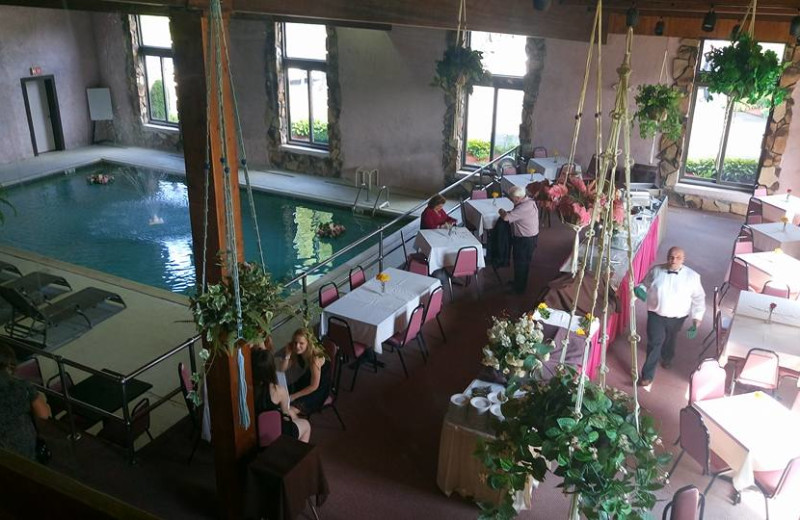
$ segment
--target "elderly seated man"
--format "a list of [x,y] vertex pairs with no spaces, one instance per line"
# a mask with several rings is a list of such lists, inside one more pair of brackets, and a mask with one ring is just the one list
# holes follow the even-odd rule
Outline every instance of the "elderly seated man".
[[509,198],[515,206],[511,211],[499,210],[500,217],[511,225],[512,235],[512,258],[514,270],[513,291],[517,294],[524,294],[526,290],[530,266],[537,243],[539,230],[538,208],[533,200],[527,197],[525,190],[521,187],[515,186],[509,192]]

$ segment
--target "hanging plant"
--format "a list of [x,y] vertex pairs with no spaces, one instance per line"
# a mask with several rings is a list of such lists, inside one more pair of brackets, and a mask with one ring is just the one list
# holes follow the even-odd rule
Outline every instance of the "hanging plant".
[[479,445],[477,454],[487,468],[487,483],[493,489],[508,491],[499,505],[481,504],[483,511],[481,518],[504,519],[517,517],[513,502],[513,492],[523,489],[529,476],[542,482],[549,472],[563,479],[562,488],[569,494],[579,494],[579,511],[588,519],[626,518],[631,519],[648,518],[657,498],[654,492],[668,483],[664,467],[672,457],[668,452],[656,453],[656,447],[662,444],[651,417],[640,416],[640,429],[636,429],[633,398],[613,388],[604,388],[586,380],[580,415],[574,412],[578,393],[579,375],[574,367],[559,365],[553,378],[548,382],[535,382],[520,385],[513,379],[507,390],[508,401],[502,405],[502,413],[506,420],[498,424],[495,439]]
[[682,134],[682,115],[680,109],[680,102],[683,97],[683,93],[673,87],[660,84],[639,85],[635,99],[637,106],[637,110],[633,117],[638,121],[641,139],[651,139],[658,133],[662,133],[672,140],[679,140]]
[[212,347],[212,355],[218,352],[233,353],[238,339],[251,345],[266,341],[271,332],[272,319],[281,314],[294,313],[295,308],[285,302],[281,288],[259,264],[239,263],[239,285],[242,327],[241,337],[238,336],[236,299],[232,277],[228,275],[222,283],[209,285],[206,292],[191,298],[190,308],[198,330]]
[[725,94],[734,102],[745,102],[751,105],[770,106],[780,104],[787,94],[787,90],[779,85],[780,76],[788,64],[781,64],[777,54],[770,50],[765,51],[748,33],[740,33],[737,40],[729,46],[713,49],[705,54],[709,70],[701,73],[701,80],[708,84],[709,92]]
[[446,92],[454,92],[458,86],[463,86],[468,94],[472,93],[474,85],[488,81],[491,77],[490,73],[483,68],[482,59],[484,53],[459,45],[451,45],[446,49],[442,60],[437,60],[436,74],[431,85],[440,87]]

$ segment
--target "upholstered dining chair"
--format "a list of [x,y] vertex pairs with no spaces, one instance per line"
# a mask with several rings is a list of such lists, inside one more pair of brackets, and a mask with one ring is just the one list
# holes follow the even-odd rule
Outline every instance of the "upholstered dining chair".
[[731,262],[727,281],[723,283],[722,290],[721,288],[722,294],[720,301],[720,303],[725,296],[729,288],[733,287],[741,291],[747,291],[751,290],[749,278],[749,264],[744,260],[733,255]]
[[765,196],[768,194],[767,189],[766,187],[757,187],[754,189],[753,196],[756,197]]
[[411,342],[416,340],[424,361],[427,362],[427,358],[424,343],[420,336],[424,313],[424,305],[420,303],[412,312],[405,330],[394,335],[385,342],[395,351],[398,353],[405,376],[409,377],[402,351]]
[[473,200],[478,200],[487,199],[488,197],[487,191],[484,189],[473,189],[471,192],[471,197],[469,197]]
[[712,306],[713,311],[712,318],[712,328],[703,341],[704,348],[698,356],[698,360],[702,358],[710,346],[714,345],[716,349],[716,355],[719,355],[721,340],[726,337],[730,327],[731,318],[723,314],[721,306],[721,294],[719,286],[715,286],[713,291]]
[[741,226],[741,227],[736,239],[737,242],[753,242],[753,233],[752,228],[745,224]]
[[795,495],[800,492],[800,456],[789,461],[784,470],[770,471],[753,471],[755,483],[764,496],[766,512],[766,519],[769,520],[769,500],[783,494],[791,494]]
[[662,516],[662,520],[702,520],[704,515],[705,497],[694,485],[688,485],[677,490],[673,496],[672,501],[668,503],[663,512]]
[[443,306],[443,298],[444,290],[442,286],[440,285],[431,292],[427,303],[423,322],[423,326],[434,319],[437,323],[444,342],[448,341],[447,340],[442,324],[439,317]]
[[22,362],[18,363],[15,369],[14,375],[19,379],[25,380],[40,385],[44,385],[43,377],[40,365],[37,357],[34,356]]
[[377,360],[373,349],[366,344],[354,341],[352,336],[352,332],[348,322],[343,319],[333,316],[328,318],[327,337],[336,345],[340,348],[346,359],[352,358],[356,363],[350,390],[353,391],[355,386],[357,376],[361,365],[369,355],[373,363],[374,370],[377,374]]
[[331,304],[339,299],[339,295],[338,288],[334,282],[330,282],[325,284],[320,287],[318,295],[319,303],[320,307],[324,308]]
[[758,348],[753,348],[748,351],[743,365],[738,375],[733,378],[731,385],[731,390],[730,394],[733,395],[737,384],[758,388],[769,391],[773,393],[778,386],[779,378],[779,369],[780,363],[778,354],[770,350]]
[[191,377],[191,373],[188,367],[182,361],[178,365],[179,382],[181,390],[188,412],[192,426],[195,438],[193,442],[193,446],[187,462],[191,463],[202,436],[202,418],[203,410],[202,403],[196,403],[190,396],[191,392],[196,391],[196,387],[194,382]]
[[277,410],[270,410],[258,413],[256,424],[258,443],[259,448],[263,448],[267,447],[280,437],[282,430],[282,425],[281,421],[283,420],[281,413]]
[[792,298],[791,297],[791,288],[785,283],[772,280],[768,280],[762,289],[761,293],[767,295],[788,299]]
[[752,197],[749,199],[745,222],[747,224],[759,224],[763,222],[763,205],[761,200],[754,197]]
[[689,398],[689,406],[696,401],[719,398],[725,396],[725,385],[727,375],[725,369],[720,366],[718,360],[713,358],[709,358],[702,361],[696,370],[690,375]]
[[319,410],[313,410],[308,415],[309,419],[313,415],[321,412],[328,408],[332,408],[343,430],[347,429],[336,406],[340,385],[342,366],[342,356],[341,351],[337,344],[327,336],[322,338],[321,344],[330,361],[331,379],[331,384],[329,392],[322,406]]
[[548,153],[546,147],[540,146],[538,146],[533,149],[533,157],[536,158],[544,158],[548,157]]
[[150,426],[150,403],[149,399],[145,397],[136,404],[131,411],[130,416],[131,420],[130,433],[130,438],[124,423],[118,420],[107,418],[103,418],[103,427],[98,433],[98,437],[106,440],[118,446],[128,449],[131,456],[133,456],[133,444],[137,438],[146,433],[152,442],[153,437],[149,430]]
[[454,300],[452,278],[466,278],[468,284],[470,277],[474,279],[479,299],[481,295],[478,279],[478,249],[474,246],[465,246],[458,251],[454,265],[446,267],[444,270],[448,280],[451,302]]
[[350,292],[362,285],[366,282],[366,277],[363,268],[359,265],[350,270],[349,275],[349,282]]
[[711,474],[712,478],[703,493],[707,494],[718,476],[731,470],[729,466],[710,449],[710,435],[699,412],[693,406],[688,406],[680,410],[679,421],[679,430],[680,434],[679,441],[681,450],[667,476],[672,474],[686,452],[702,467],[703,475]]
[[401,241],[405,262],[404,269],[410,272],[427,276],[429,275],[429,263],[426,255],[420,252],[416,252],[409,254],[406,247],[406,241],[402,229],[400,232]]

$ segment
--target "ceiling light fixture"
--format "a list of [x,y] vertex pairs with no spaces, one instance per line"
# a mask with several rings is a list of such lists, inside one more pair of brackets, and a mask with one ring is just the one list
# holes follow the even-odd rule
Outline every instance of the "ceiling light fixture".
[[665,27],[665,23],[662,16],[661,16],[655,25],[654,30],[654,34],[658,36],[662,36],[664,33]]
[[626,27],[634,27],[638,24],[639,18],[639,12],[634,3],[634,5],[626,11]]
[[711,6],[711,10],[704,15],[701,29],[705,32],[713,32],[715,28],[717,17],[716,12],[715,14],[713,3]]

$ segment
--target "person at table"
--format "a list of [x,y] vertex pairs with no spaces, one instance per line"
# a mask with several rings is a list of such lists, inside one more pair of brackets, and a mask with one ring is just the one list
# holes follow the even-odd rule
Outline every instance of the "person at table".
[[0,345],[0,448],[17,453],[32,460],[36,460],[36,450],[37,434],[34,422],[35,418],[46,419],[50,417],[50,409],[43,394],[37,391],[35,387],[28,381],[21,380],[14,377],[17,364],[14,351],[8,345]]
[[697,334],[697,328],[701,322],[705,311],[705,295],[700,276],[697,272],[684,265],[685,251],[679,247],[671,247],[668,252],[666,263],[653,266],[640,285],[635,288],[636,297],[647,303],[647,354],[638,383],[639,387],[652,384],[659,359],[663,368],[670,368],[675,352],[675,344],[677,336],[687,318],[691,316],[692,324],[687,331],[688,339],[694,339]]
[[523,294],[526,290],[531,262],[537,245],[539,229],[539,220],[538,209],[534,201],[527,197],[525,190],[521,187],[515,185],[509,192],[509,198],[515,206],[511,211],[499,210],[500,217],[511,225],[512,235],[512,259],[514,272],[513,291],[518,294]]
[[288,390],[278,383],[275,357],[272,352],[266,349],[253,350],[252,357],[252,364],[254,391],[254,401],[255,411],[257,415],[264,411],[277,410],[282,414],[282,434],[298,439],[304,442],[309,442],[310,436],[310,424],[308,420],[299,417],[289,406],[289,395]]
[[288,385],[293,409],[296,413],[307,415],[321,409],[330,392],[331,378],[331,364],[322,349],[316,346],[311,332],[303,327],[295,331],[291,341],[284,350],[284,356],[282,362],[279,366],[280,370],[287,373],[287,378],[292,382]]
[[456,224],[456,220],[448,215],[444,209],[444,205],[447,199],[440,195],[435,195],[428,203],[427,208],[422,212],[420,229],[431,229],[448,228]]

